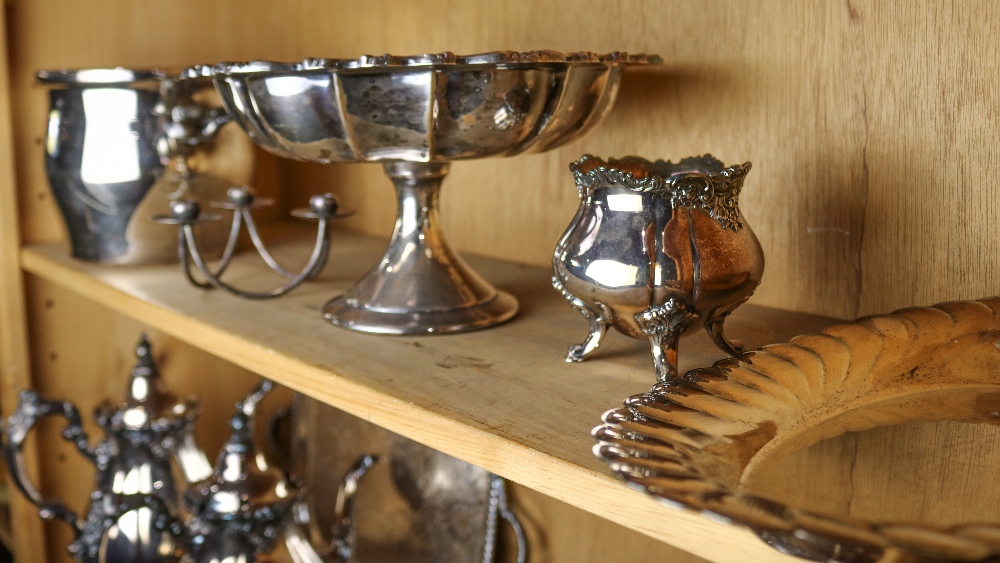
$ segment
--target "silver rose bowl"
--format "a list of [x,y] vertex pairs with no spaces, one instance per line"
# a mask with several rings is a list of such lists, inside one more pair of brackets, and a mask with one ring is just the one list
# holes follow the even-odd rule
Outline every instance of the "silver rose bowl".
[[367,332],[403,334],[459,332],[492,326],[514,317],[519,306],[513,297],[492,287],[471,269],[449,248],[437,224],[437,201],[441,184],[453,160],[542,152],[579,138],[602,120],[614,102],[624,66],[660,63],[659,57],[644,55],[506,51],[469,56],[447,53],[409,57],[364,57],[354,60],[309,60],[299,63],[250,62],[190,68],[188,75],[212,76],[227,110],[258,145],[280,156],[311,162],[381,162],[397,190],[398,214],[394,233],[381,263],[352,288],[324,305],[324,317],[338,326]]

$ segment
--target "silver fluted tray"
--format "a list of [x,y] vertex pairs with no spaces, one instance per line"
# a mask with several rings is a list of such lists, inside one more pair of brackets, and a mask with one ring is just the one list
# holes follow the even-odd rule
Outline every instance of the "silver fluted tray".
[[688,372],[684,377],[656,384],[650,392],[627,398],[624,408],[607,412],[593,434],[598,442],[593,451],[625,482],[672,507],[692,510],[718,520],[750,528],[772,546],[808,560],[859,563],[991,562],[1000,559],[1000,510],[998,506],[996,453],[1000,437],[1000,297],[906,309],[836,325]]
[[354,59],[310,59],[297,63],[253,62],[194,67],[186,71],[188,76],[212,76],[227,109],[259,146],[281,156],[311,162],[382,162],[397,191],[398,215],[394,234],[382,262],[348,292],[328,302],[323,315],[335,325],[362,331],[397,334],[457,332],[492,326],[516,315],[517,301],[480,278],[449,247],[437,225],[437,198],[450,161],[545,151],[576,139],[601,122],[615,100],[622,71],[626,66],[660,63],[659,57],[646,55],[502,51],[466,57],[447,53],[406,57],[386,56]]

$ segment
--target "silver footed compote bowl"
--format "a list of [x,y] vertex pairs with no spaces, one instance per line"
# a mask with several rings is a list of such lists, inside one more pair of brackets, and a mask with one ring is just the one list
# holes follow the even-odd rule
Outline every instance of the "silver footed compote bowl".
[[212,76],[227,110],[257,144],[277,155],[310,162],[381,162],[396,188],[398,212],[394,233],[382,261],[351,289],[325,304],[323,316],[336,325],[360,331],[391,334],[449,333],[478,329],[504,322],[515,315],[519,304],[511,295],[497,290],[470,269],[448,245],[437,223],[438,193],[451,161],[542,152],[578,138],[599,123],[612,106],[624,66],[661,62],[659,57],[645,55],[504,51],[470,56],[447,53],[406,57],[364,57],[354,60],[307,60],[300,63],[249,62],[190,68],[188,76]]

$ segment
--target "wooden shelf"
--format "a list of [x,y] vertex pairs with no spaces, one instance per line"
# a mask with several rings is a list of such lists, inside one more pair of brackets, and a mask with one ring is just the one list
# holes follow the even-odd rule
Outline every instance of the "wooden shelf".
[[[471,256],[467,261],[494,284],[518,297],[522,311],[513,321],[494,329],[458,335],[415,337],[376,336],[339,329],[326,323],[317,312],[326,300],[344,290],[379,260],[386,241],[338,232],[324,275],[285,298],[260,302],[245,301],[218,291],[201,291],[189,285],[175,265],[131,268],[92,265],[72,260],[60,243],[23,247],[21,255],[23,269],[261,375],[390,430],[487,469],[519,483],[713,561],[796,561],[770,548],[746,530],[666,507],[617,481],[591,453],[591,431],[604,411],[619,405],[626,396],[649,390],[654,378],[646,344],[612,333],[595,357],[578,365],[564,362],[565,347],[584,338],[587,325],[549,285],[549,270]],[[747,305],[730,320],[730,334],[754,347],[820,328],[833,320]],[[254,257],[244,253],[226,275],[241,287],[267,287],[278,281]],[[709,364],[723,356],[702,333],[681,341],[682,370]],[[298,229],[282,228],[276,255],[304,263],[310,237]]]

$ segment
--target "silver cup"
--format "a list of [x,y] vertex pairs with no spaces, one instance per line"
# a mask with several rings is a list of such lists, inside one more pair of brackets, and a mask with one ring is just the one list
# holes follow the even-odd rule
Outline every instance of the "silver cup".
[[[177,260],[176,237],[170,228],[147,221],[150,215],[167,212],[169,201],[180,198],[201,200],[224,199],[227,187],[248,183],[252,177],[253,157],[251,142],[233,126],[219,104],[210,79],[178,79],[160,71],[113,68],[38,72],[38,81],[49,88],[50,107],[45,147],[45,166],[52,192],[66,223],[73,256],[86,261],[121,264],[167,263]],[[200,226],[199,238],[209,254],[222,252],[228,230],[225,224]]]

